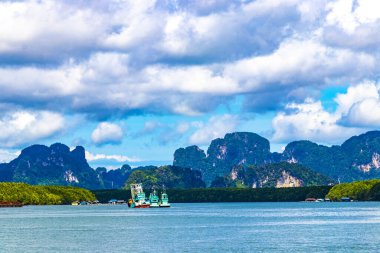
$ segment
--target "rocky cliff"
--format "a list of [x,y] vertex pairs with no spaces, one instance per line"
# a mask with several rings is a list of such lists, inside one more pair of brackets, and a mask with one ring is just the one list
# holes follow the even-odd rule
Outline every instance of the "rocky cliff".
[[85,157],[85,151],[83,147],[78,146],[74,150],[70,151],[69,147],[60,143],[56,143],[49,147],[42,145],[34,145],[27,148],[22,151],[19,157],[7,164],[2,164],[0,168],[0,180],[4,181],[23,182],[36,185],[66,185],[77,186],[92,189],[102,188],[102,184],[98,177],[98,175],[88,164]]
[[[251,165],[262,165],[276,163],[282,161],[294,164],[300,164],[317,172],[325,175],[335,180],[349,182],[357,180],[376,178],[380,177],[380,131],[372,131],[361,135],[353,137],[344,142],[341,146],[335,146],[329,147],[321,145],[308,141],[297,141],[288,144],[282,154],[270,152],[270,148],[268,140],[256,134],[243,132],[227,134],[224,138],[213,140],[208,148],[207,157],[202,150],[195,146],[191,147],[192,154],[187,147],[180,152],[175,151],[173,164],[200,170],[206,183],[209,185],[218,177],[223,177],[229,174],[234,167],[240,165],[246,166]],[[194,155],[195,150],[198,154]]]

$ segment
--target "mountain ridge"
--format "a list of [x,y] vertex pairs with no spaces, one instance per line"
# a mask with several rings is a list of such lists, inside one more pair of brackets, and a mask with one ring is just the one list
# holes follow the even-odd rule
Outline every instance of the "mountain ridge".
[[[312,177],[319,178],[320,183],[331,183],[331,181],[316,175],[315,172],[331,178],[333,182],[348,182],[376,178],[380,178],[380,131],[371,131],[360,135],[351,137],[341,144],[329,147],[309,141],[295,141],[288,144],[282,153],[270,152],[270,142],[258,134],[247,132],[227,133],[224,138],[218,138],[212,141],[206,152],[195,145],[178,149],[174,152],[173,167],[160,167],[154,166],[140,167],[133,169],[128,165],[124,165],[120,168],[115,170],[108,170],[104,168],[93,169],[87,162],[84,147],[79,146],[72,150],[64,144],[56,143],[49,146],[35,144],[23,149],[17,158],[8,163],[0,164],[0,181],[21,182],[38,185],[64,185],[84,187],[89,189],[122,188],[136,169],[164,171],[163,175],[158,175],[156,178],[168,176],[174,173],[173,178],[177,177],[179,182],[187,182],[186,187],[191,187],[191,183],[180,177],[195,176],[192,171],[200,171],[201,178],[209,187],[217,179],[221,182],[221,178],[229,184],[237,184],[237,179],[242,178],[245,187],[253,187],[253,178],[257,181],[258,187],[269,187],[264,181],[278,182],[276,180],[299,182],[295,186],[314,182]],[[281,165],[281,161],[290,164],[303,165],[302,169],[292,166]],[[196,186],[200,186],[199,180],[195,179]],[[247,174],[257,176],[248,179]],[[303,171],[298,176],[296,171]],[[270,186],[278,185],[271,182]],[[190,168],[190,172],[185,169]],[[175,187],[175,183],[170,184]]]
[[[224,138],[219,138],[212,141],[207,151],[207,155],[203,150],[196,146],[178,149],[174,153],[173,165],[178,166],[187,167],[200,170],[207,185],[210,185],[216,177],[223,177],[229,174],[234,166],[241,165],[263,165],[281,162],[298,163],[324,175],[328,176],[337,181],[351,182],[351,181],[368,179],[380,177],[380,131],[369,131],[369,132],[349,138],[340,145],[334,145],[330,147],[322,145],[306,140],[290,142],[285,148],[283,153],[270,152],[270,144],[268,140],[256,134],[247,132],[238,132],[226,134]],[[195,158],[195,160],[187,159],[187,157]]]

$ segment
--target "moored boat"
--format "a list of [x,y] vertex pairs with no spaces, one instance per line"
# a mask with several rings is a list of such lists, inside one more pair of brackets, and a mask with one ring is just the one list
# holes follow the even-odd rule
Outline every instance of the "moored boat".
[[133,201],[128,201],[128,205],[132,208],[148,208],[150,207],[150,203],[149,202],[146,198],[146,196],[142,188],[142,185],[140,184],[131,184],[131,194],[132,198],[130,199]]
[[159,207],[159,197],[157,195],[156,190],[152,190],[154,191],[150,193],[149,199],[150,203],[150,207],[153,208]]
[[161,198],[159,203],[159,207],[169,207],[172,205],[170,205],[167,193],[164,191],[166,190],[164,190],[161,195]]

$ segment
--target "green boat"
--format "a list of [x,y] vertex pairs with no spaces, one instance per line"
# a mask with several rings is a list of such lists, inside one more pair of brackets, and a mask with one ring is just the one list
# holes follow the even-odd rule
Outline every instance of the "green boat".
[[150,193],[149,199],[150,203],[150,207],[153,208],[159,207],[159,197],[157,195],[156,190],[152,190],[154,191]]
[[131,184],[131,194],[132,198],[128,201],[128,205],[132,208],[149,208],[150,206],[150,204],[148,200],[146,200],[145,193],[143,192],[142,185],[140,184]]
[[165,189],[161,195],[161,198],[159,203],[159,207],[169,207],[171,206],[169,202],[168,196],[165,191]]

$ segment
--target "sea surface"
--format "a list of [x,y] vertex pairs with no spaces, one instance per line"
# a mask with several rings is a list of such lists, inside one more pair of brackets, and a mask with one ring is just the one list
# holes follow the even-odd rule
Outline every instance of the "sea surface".
[[380,252],[380,202],[325,203],[301,203],[216,203],[174,204],[170,209],[130,209],[126,206],[27,206],[20,208],[0,208],[0,252],[139,252],[309,252]]

